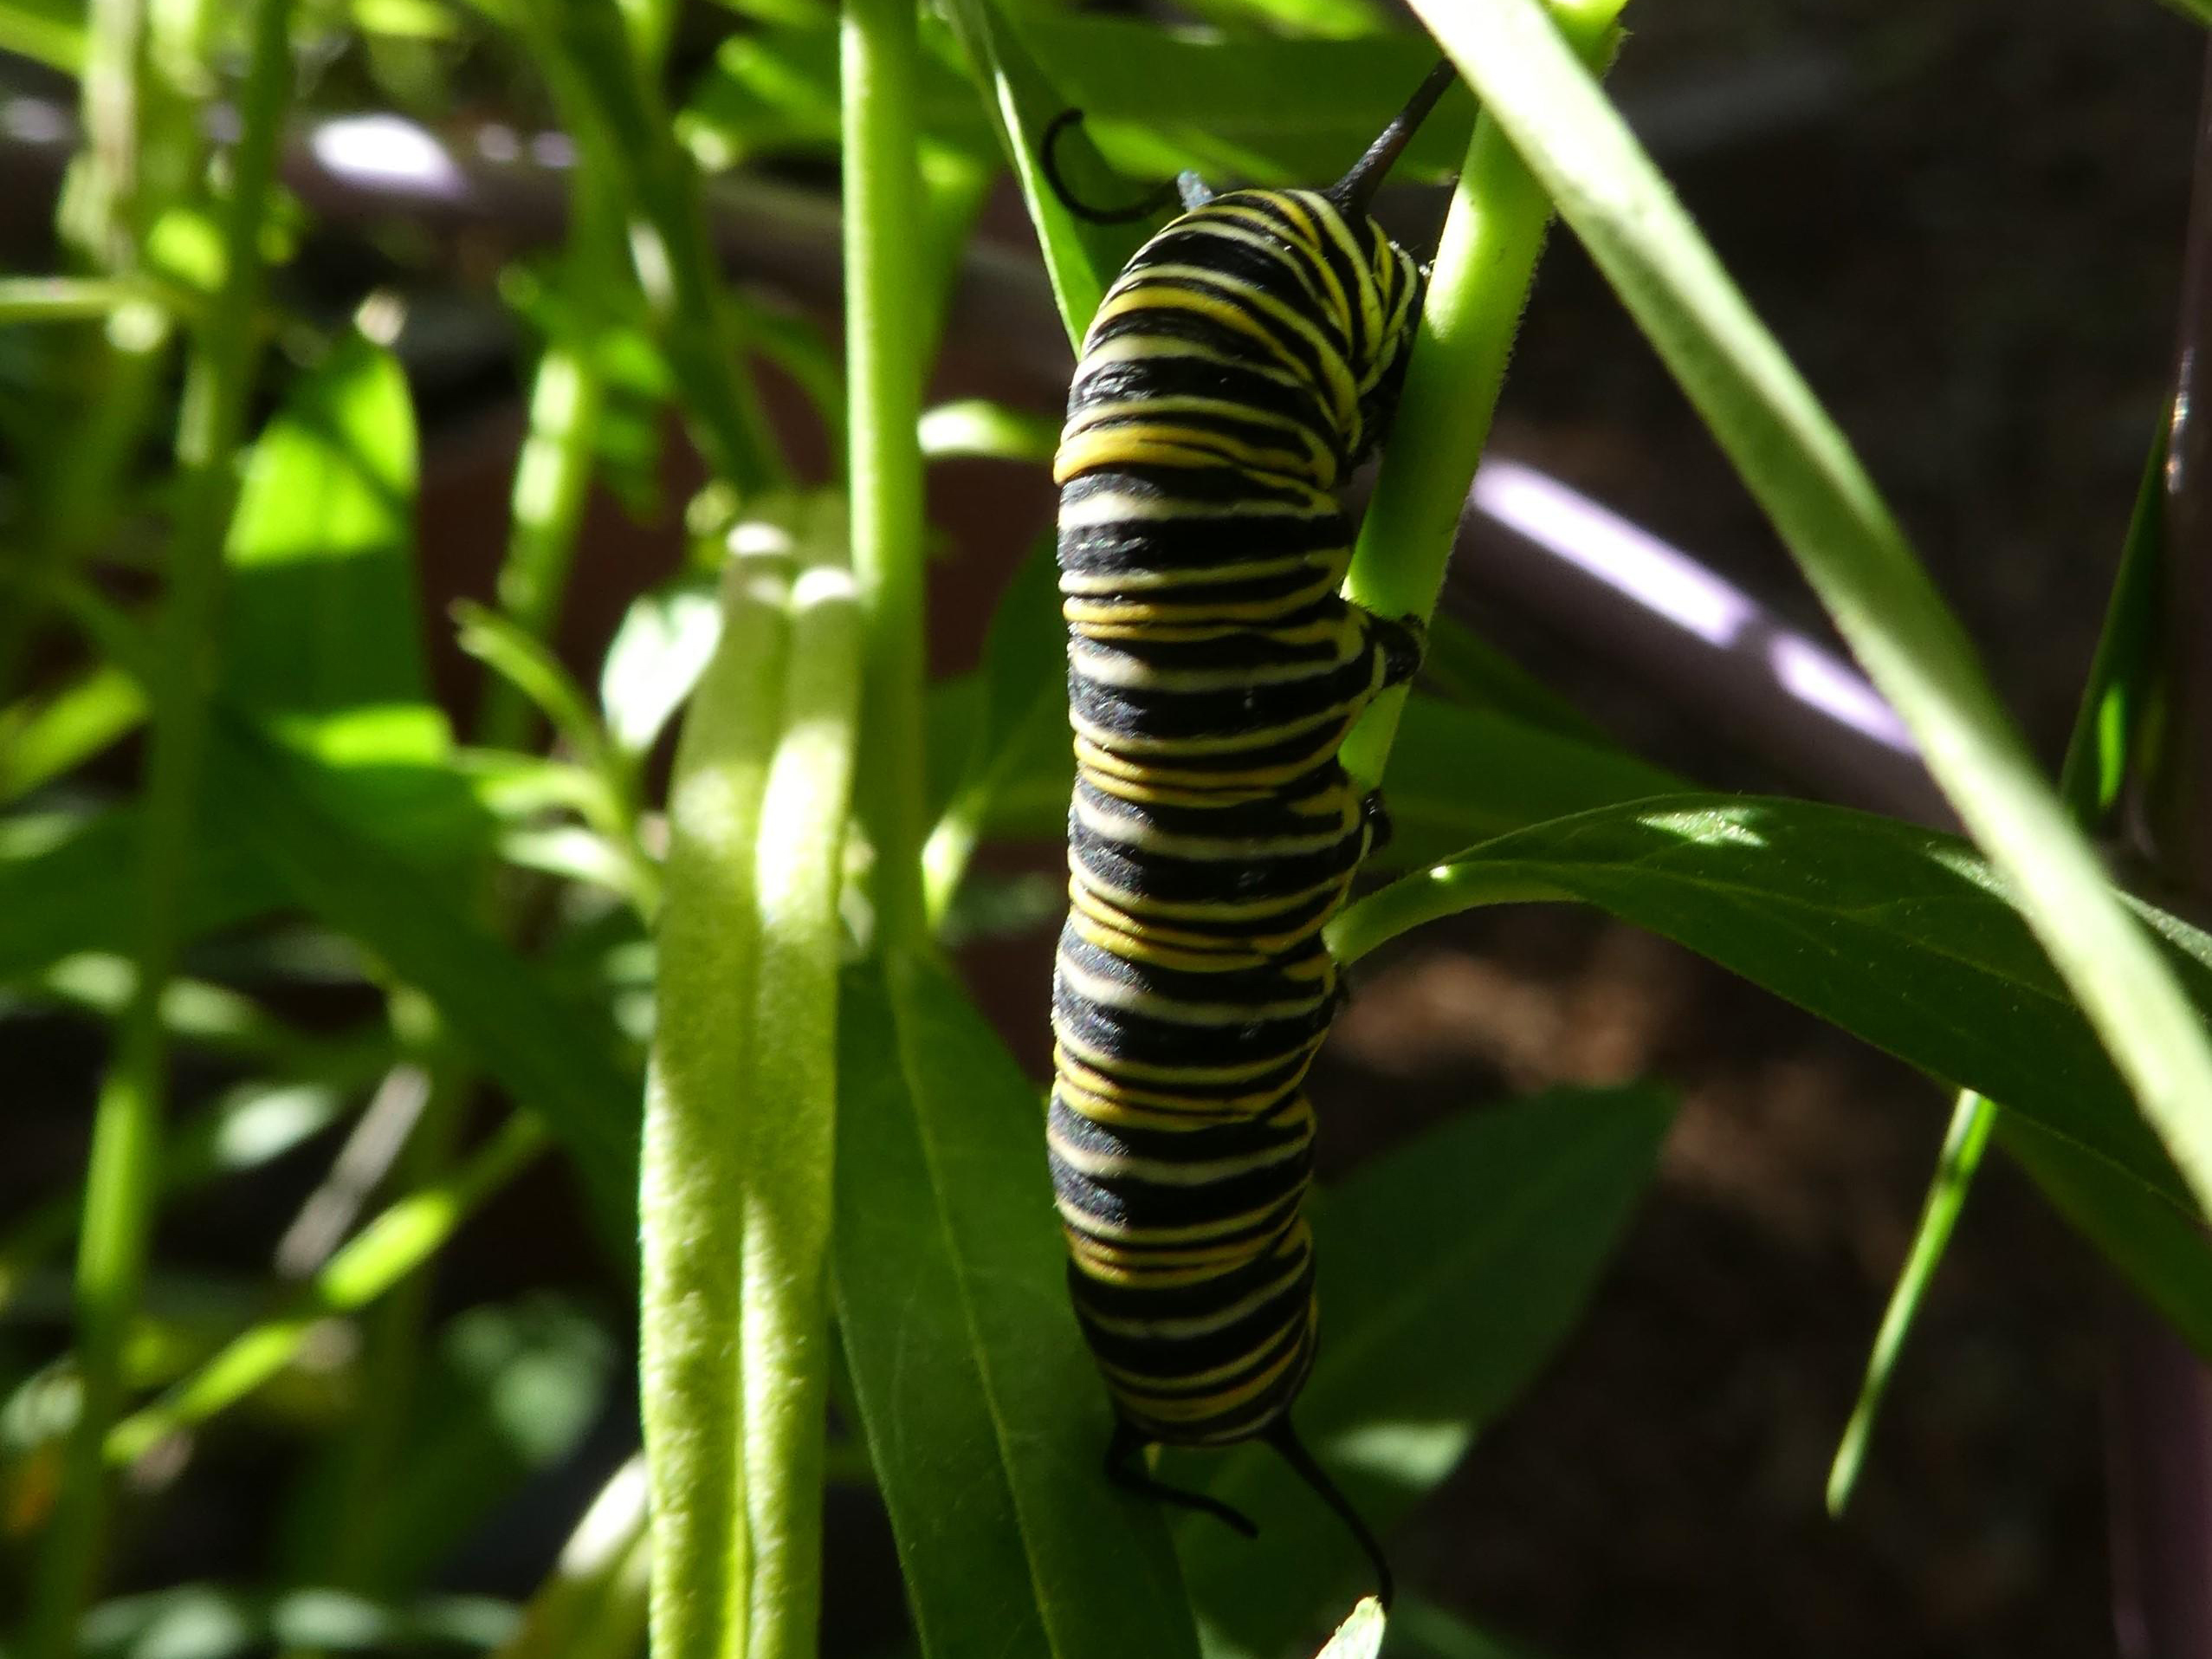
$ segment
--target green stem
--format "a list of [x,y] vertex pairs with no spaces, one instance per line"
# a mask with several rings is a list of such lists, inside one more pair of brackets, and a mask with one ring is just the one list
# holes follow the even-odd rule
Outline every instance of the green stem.
[[178,452],[183,476],[158,659],[144,820],[138,982],[95,1118],[76,1286],[82,1399],[41,1574],[30,1652],[59,1656],[73,1647],[76,1622],[99,1574],[107,1508],[101,1447],[122,1397],[121,1349],[139,1304],[159,1163],[158,1135],[167,1085],[161,1000],[179,950],[182,897],[204,745],[223,541],[235,488],[233,468],[256,359],[254,317],[262,286],[261,237],[291,82],[288,29],[293,0],[262,0],[253,14],[249,66],[240,100],[242,126],[222,217],[226,275],[191,359],[180,422]]
[[[1346,597],[1379,616],[1429,618],[1435,610],[1470,484],[1484,444],[1552,213],[1550,198],[1486,113],[1478,120],[1444,227],[1402,398],[1347,580]],[[1380,696],[1343,745],[1342,761],[1354,778],[1370,788],[1381,780],[1407,691],[1400,686]],[[1610,56],[1624,0],[1554,0],[1549,10],[1564,36],[1583,61],[1597,67]]]
[[927,936],[921,857],[926,831],[923,740],[925,606],[922,576],[922,465],[918,433],[922,373],[921,297],[905,261],[917,243],[916,21],[911,0],[847,0],[842,23],[843,148],[852,554],[868,636],[860,810],[875,854],[875,892],[883,936],[890,945],[916,945]]
[[[550,639],[577,546],[592,473],[594,440],[605,386],[588,353],[567,340],[549,341],[538,364],[529,401],[527,430],[519,453],[511,499],[512,529],[496,586],[500,606],[508,618],[535,638]],[[534,714],[528,699],[504,675],[488,674],[475,726],[475,742],[487,748],[518,749],[530,740]]]
[[651,1648],[657,1659],[724,1659],[726,1633],[746,1629],[733,1593],[747,1572],[747,1540],[739,1509],[741,1404],[736,1390],[743,1264],[732,1202],[745,1183],[730,1131],[730,1113],[744,1081],[749,1021],[730,1015],[754,1006],[758,980],[760,910],[754,857],[764,791],[780,725],[792,570],[783,554],[741,551],[723,574],[721,638],[689,702],[669,790],[668,903],[659,925],[659,1013],[646,1082],[642,1170],[641,1410],[652,1495]]

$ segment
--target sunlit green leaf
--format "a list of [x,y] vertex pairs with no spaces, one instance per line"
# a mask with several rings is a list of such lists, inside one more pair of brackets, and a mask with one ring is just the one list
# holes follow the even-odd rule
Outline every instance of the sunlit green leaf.
[[924,1654],[940,1659],[992,1652],[1070,1659],[1174,1659],[1196,1651],[1163,1526],[1150,1507],[1109,1487],[1099,1468],[1109,1426],[1104,1396],[1078,1336],[1065,1291],[1064,1259],[1045,1183],[1039,1098],[960,991],[935,966],[901,962],[854,973],[841,1006],[836,1282],[840,1323],[874,1466],[889,1507]]
[[[1387,1530],[1455,1467],[1478,1433],[1528,1382],[1576,1319],[1648,1179],[1672,1113],[1670,1100],[1653,1087],[1564,1091],[1452,1118],[1322,1194],[1315,1221],[1323,1344],[1292,1416],[1303,1439],[1387,1542]],[[1226,1453],[1178,1453],[1162,1460],[1161,1476],[1234,1504],[1262,1527],[1257,1543],[1238,1539],[1208,1516],[1186,1516],[1176,1523],[1177,1541],[1212,1656],[1274,1659],[1306,1632],[1340,1616],[1368,1569],[1348,1532],[1269,1448],[1250,1444]]]

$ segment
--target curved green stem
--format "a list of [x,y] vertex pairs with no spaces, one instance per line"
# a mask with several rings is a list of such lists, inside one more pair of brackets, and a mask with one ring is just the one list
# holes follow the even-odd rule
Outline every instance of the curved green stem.
[[[1478,120],[1444,227],[1403,395],[1346,583],[1346,597],[1381,616],[1429,618],[1435,609],[1466,495],[1486,438],[1552,212],[1550,199],[1487,113]],[[1371,787],[1382,777],[1407,693],[1401,686],[1381,694],[1348,739],[1341,760],[1354,778]],[[1553,0],[1549,11],[1569,43],[1586,62],[1599,64],[1610,55],[1624,0]]]

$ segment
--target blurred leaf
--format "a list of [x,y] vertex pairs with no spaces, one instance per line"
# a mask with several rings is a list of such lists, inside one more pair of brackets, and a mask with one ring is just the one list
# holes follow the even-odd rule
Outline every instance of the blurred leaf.
[[284,406],[254,444],[228,541],[229,580],[223,686],[229,701],[259,716],[326,716],[372,705],[423,705],[428,697],[411,556],[416,466],[414,417],[404,373],[389,353],[355,334],[342,340],[314,371],[298,379]]
[[958,988],[934,964],[901,960],[851,974],[841,1008],[835,1276],[840,1324],[872,1458],[890,1514],[924,1654],[941,1659],[984,1653],[1171,1659],[1196,1651],[1161,1522],[1150,1506],[1111,1488],[1099,1470],[1109,1427],[1104,1394],[1078,1337],[1065,1292],[1064,1253],[1043,1184],[1040,1099]]
[[[2012,898],[2189,1180],[2199,1211],[2212,1207],[2212,1040],[2158,951],[2107,881],[2095,854],[2046,782],[1979,667],[1973,645],[1939,594],[1845,437],[1750,307],[1656,168],[1536,0],[1413,0],[1497,124],[1580,238],[1728,455],[1871,677],[1913,734],[1947,798],[2007,881]],[[1999,1087],[1982,1091],[2020,1110],[2027,1103]]]
[[515,1624],[515,1610],[508,1603],[474,1596],[434,1596],[406,1607],[391,1607],[336,1590],[304,1589],[274,1596],[208,1584],[189,1584],[106,1602],[89,1610],[82,1623],[77,1651],[87,1659],[230,1659],[230,1656],[276,1648],[356,1652],[389,1651],[422,1645],[484,1649],[500,1643]]
[[144,723],[147,705],[136,681],[117,665],[96,664],[60,689],[46,696],[24,699],[0,711],[0,804],[15,800],[92,757]]
[[[839,140],[838,41],[836,16],[826,10],[806,22],[733,36],[724,42],[678,119],[678,132],[711,168],[726,170],[760,152],[792,148],[834,151]],[[942,26],[926,16],[922,26],[915,118],[922,129],[935,139],[974,149],[988,148],[992,138]]]
[[1042,416],[986,399],[972,399],[938,405],[924,411],[920,425],[920,444],[927,460],[968,457],[1039,463],[1049,463],[1057,444],[1058,426]]
[[2097,1246],[2201,1358],[2212,1362],[2212,1244],[2196,1221],[2169,1202],[2022,1113],[2001,1110],[1997,1118],[1996,1140],[2034,1179],[2045,1196],[2076,1229]]
[[1576,742],[1604,747],[1614,747],[1603,729],[1554,690],[1469,627],[1449,615],[1439,614],[1431,619],[1420,672],[1423,684],[1446,699],[1514,718]]
[[1380,1602],[1369,1596],[1358,1603],[1318,1655],[1316,1659],[1378,1659],[1385,1633],[1387,1617]]
[[[0,824],[0,982],[19,979],[86,949],[129,953],[138,943],[134,888],[118,875],[133,868],[141,840],[135,808],[118,808],[87,818],[17,819]],[[182,897],[182,936],[188,938],[262,915],[283,904],[287,891],[281,878],[255,852],[232,840],[201,836],[194,838],[192,869]]]
[[641,1453],[628,1459],[603,1487],[572,1532],[554,1569],[529,1599],[520,1630],[499,1649],[498,1659],[631,1659],[644,1647],[651,1555],[645,1463]]
[[980,673],[980,706],[970,708],[959,749],[967,756],[954,790],[929,834],[923,854],[928,906],[933,920],[940,920],[949,905],[976,842],[993,817],[999,796],[1044,759],[1064,819],[1073,774],[1072,748],[1068,729],[1064,633],[1058,614],[1057,573],[1052,540],[1047,536],[1023,561],[999,600],[986,637]]
[[[1651,1175],[1672,1111],[1663,1091],[1642,1086],[1565,1090],[1448,1119],[1325,1191],[1317,1208],[1318,1301],[1327,1335],[1294,1414],[1303,1438],[1378,1533],[1385,1533],[1456,1466],[1479,1430],[1525,1385],[1575,1322]],[[1178,1520],[1176,1539],[1211,1655],[1271,1659],[1293,1644],[1368,1568],[1349,1535],[1269,1448],[1250,1444],[1223,1454],[1176,1452],[1162,1456],[1161,1478],[1200,1488],[1251,1514],[1263,1529],[1256,1546],[1201,1515]]]
[[351,818],[328,810],[314,792],[314,772],[304,763],[230,723],[220,725],[210,761],[209,820],[213,839],[250,848],[305,907],[380,957],[393,975],[431,999],[452,1034],[519,1105],[541,1115],[564,1144],[591,1198],[605,1241],[624,1260],[634,1247],[638,1084],[614,1057],[618,1047],[604,1021],[553,996],[534,969],[460,909],[419,867],[359,833]]
[[112,1466],[130,1465],[168,1436],[205,1422],[264,1387],[301,1352],[314,1329],[330,1315],[359,1312],[424,1266],[475,1210],[543,1148],[546,1132],[534,1117],[516,1111],[494,1135],[439,1177],[411,1191],[381,1211],[333,1254],[314,1277],[282,1310],[237,1335],[176,1385],[114,1426],[105,1438],[105,1456]]
[[612,1343],[597,1324],[552,1297],[539,1294],[514,1303],[478,1306],[456,1315],[438,1335],[435,1362],[413,1405],[404,1441],[365,1507],[335,1514],[327,1506],[350,1490],[335,1480],[306,1493],[289,1536],[323,1547],[336,1528],[347,1533],[350,1559],[364,1565],[359,1587],[386,1598],[423,1586],[496,1506],[508,1499],[526,1477],[574,1453],[603,1405],[616,1365]]
[[87,55],[86,0],[0,0],[0,50],[16,54],[69,75],[82,71]]
[[1342,40],[1385,33],[1392,28],[1392,18],[1370,0],[1186,0],[1187,8],[1200,16],[1226,23],[1260,22],[1294,35]]
[[602,671],[600,696],[611,736],[624,751],[637,756],[649,750],[692,689],[712,654],[720,630],[720,613],[712,581],[685,580],[649,591],[631,602],[607,651]]
[[[1497,838],[1355,905],[1332,932],[1348,960],[1415,921],[1482,903],[1581,901],[1674,940],[1947,1082],[1995,1098],[2188,1209],[2189,1195],[2092,1033],[2011,904],[2001,878],[1957,839],[1881,817],[1804,801],[1687,794],[1593,811]],[[2212,1006],[2212,939],[2138,904],[2167,947],[2162,953],[2207,1006]]]
[[2212,0],[2162,0],[2168,9],[2189,20],[2201,25],[2212,27]]

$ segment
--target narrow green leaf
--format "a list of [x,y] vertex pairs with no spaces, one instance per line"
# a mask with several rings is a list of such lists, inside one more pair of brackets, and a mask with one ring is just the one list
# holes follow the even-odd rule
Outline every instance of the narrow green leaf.
[[[1450,1119],[1323,1194],[1316,1218],[1321,1317],[1327,1334],[1294,1414],[1303,1437],[1372,1525],[1384,1533],[1457,1464],[1478,1433],[1524,1386],[1574,1324],[1652,1173],[1672,1106],[1660,1090],[1565,1090]],[[1212,1655],[1273,1659],[1336,1608],[1368,1568],[1347,1532],[1268,1448],[1249,1445],[1225,1454],[1175,1453],[1162,1461],[1162,1478],[1198,1487],[1248,1513],[1262,1527],[1257,1543],[1236,1538],[1206,1516],[1179,1520],[1176,1538]]]
[[[1601,809],[1507,834],[1396,884],[1349,910],[1331,931],[1342,961],[1421,920],[1482,903],[1578,900],[1669,937],[1954,1085],[1976,1089],[2037,1121],[2182,1205],[2185,1189],[2091,1029],[2022,922],[1997,873],[1956,838],[1880,817],[1803,801],[1689,794]],[[2167,942],[2166,957],[2212,1006],[2212,943],[2174,919],[2139,907]]]
[[[1843,1513],[1858,1478],[1871,1435],[1906,1336],[1950,1240],[1999,1112],[1994,1104],[1970,1090],[1960,1092],[1905,1262],[1900,1269],[1870,1351],[1861,1386],[1832,1461],[1824,1497],[1831,1517]],[[2141,1189],[2130,1183],[2114,1182],[2141,1202]],[[2068,1148],[2066,1155],[2086,1166],[2092,1162]]]
[[226,546],[230,572],[221,686],[232,704],[262,716],[314,716],[372,705],[422,703],[428,697],[412,559],[416,448],[413,413],[404,374],[389,352],[353,334],[293,386],[285,405],[254,445]]
[[0,804],[13,801],[81,764],[139,726],[145,719],[147,704],[136,680],[118,666],[101,663],[49,695],[23,700],[0,711]]
[[934,963],[897,960],[851,974],[841,1010],[835,1279],[840,1323],[873,1463],[889,1507],[924,1654],[937,1659],[997,1652],[1063,1659],[1178,1659],[1197,1651],[1162,1524],[1152,1507],[1112,1488],[1100,1470],[1109,1426],[1105,1395],[1075,1327],[1044,1169],[1039,1098],[960,991]]
[[2212,1209],[2212,1045],[2154,946],[2105,881],[2097,859],[2042,779],[1976,665],[1975,649],[1932,586],[1856,457],[1536,0],[1416,0],[1416,11],[1431,25],[1665,360],[1770,517],[1868,672],[1912,731],[1955,808],[2011,885],[2013,897],[2174,1155],[2202,1210]]
[[[1061,203],[1038,164],[1037,145],[1049,122],[1074,104],[1053,87],[996,0],[947,0],[947,12],[1015,172],[1038,237],[1054,295],[1071,343],[1078,346],[1104,291],[1144,237],[1142,227],[1094,224],[1074,215]],[[1113,176],[1095,146],[1077,124],[1060,134],[1059,160],[1080,188],[1093,188]],[[1129,198],[1142,192],[1140,185],[1127,189]]]

